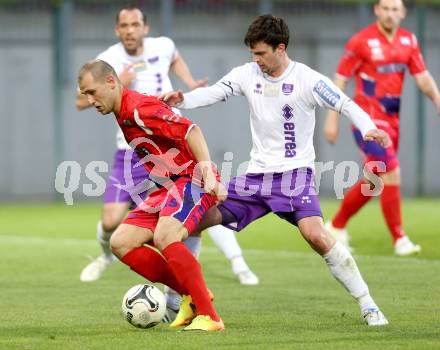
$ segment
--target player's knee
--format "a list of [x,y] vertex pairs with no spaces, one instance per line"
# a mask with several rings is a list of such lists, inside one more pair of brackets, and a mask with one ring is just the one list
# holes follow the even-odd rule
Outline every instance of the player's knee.
[[123,233],[119,231],[117,231],[111,236],[110,241],[110,246],[113,253],[119,258],[121,258],[127,253],[131,250],[135,248],[131,243]]
[[311,230],[308,232],[303,234],[304,237],[309,244],[313,249],[319,253],[323,252],[328,251],[330,244],[331,246],[330,238],[331,238],[327,232],[322,228],[318,228]]
[[184,229],[180,229],[182,230],[165,230],[155,231],[154,238],[153,237],[155,247],[162,251],[169,245],[176,242],[180,242],[181,241],[187,237],[187,234],[185,234]]
[[110,247],[114,255],[115,255],[119,258],[121,258],[123,255],[121,251],[121,250],[123,243],[121,239],[117,234],[113,234],[110,239],[109,244],[110,242]]
[[118,226],[119,226],[120,222],[119,218],[116,217],[111,215],[104,215],[102,219],[102,227],[105,232],[111,232],[115,231]]
[[156,247],[161,251],[171,244],[175,242],[181,241],[187,237],[187,232],[183,225],[174,218],[164,217],[160,218],[155,230],[153,240]]
[[154,239],[153,238],[155,247],[162,251],[170,244],[179,241],[179,240],[172,236],[174,236],[171,232],[162,230],[163,231],[155,232]]

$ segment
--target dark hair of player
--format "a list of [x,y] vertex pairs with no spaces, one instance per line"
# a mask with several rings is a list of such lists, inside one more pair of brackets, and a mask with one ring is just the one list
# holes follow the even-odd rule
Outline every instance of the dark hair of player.
[[133,6],[127,6],[122,8],[117,12],[116,17],[116,24],[119,24],[119,20],[120,14],[123,10],[131,11],[135,10],[139,10],[142,14],[142,19],[144,24],[147,24],[147,17],[145,13],[137,7]]
[[283,19],[279,17],[276,17],[270,14],[266,14],[258,17],[253,21],[249,27],[244,40],[245,45],[251,48],[259,42],[263,42],[269,45],[274,49],[280,44],[283,43],[287,48],[289,41],[289,29],[287,25]]

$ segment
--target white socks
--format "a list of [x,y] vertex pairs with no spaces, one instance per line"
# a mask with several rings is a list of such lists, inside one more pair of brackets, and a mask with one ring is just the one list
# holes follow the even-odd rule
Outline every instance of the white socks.
[[233,257],[230,261],[232,266],[232,269],[233,273],[237,275],[238,274],[242,272],[249,271],[250,269],[249,267],[242,256],[235,256],[237,257]]
[[165,285],[164,286],[164,293],[166,300],[166,304],[167,308],[169,308],[175,311],[178,311],[180,306],[181,298],[181,297],[177,292]]
[[103,229],[102,225],[102,221],[99,221],[97,225],[97,240],[101,247],[105,257],[109,259],[109,260],[113,260],[114,258],[113,254],[111,250],[109,241],[111,236],[113,232],[105,232]]
[[239,257],[242,256],[242,251],[236,239],[235,232],[221,225],[219,225],[208,228],[207,231],[214,244],[218,247],[228,260],[230,260],[235,257]]
[[189,236],[188,238],[183,241],[184,245],[188,248],[194,257],[198,260],[200,254],[201,246],[201,237],[199,236]]
[[217,225],[207,229],[208,234],[214,243],[231,263],[233,272],[235,274],[246,271],[250,270],[249,267],[242,256],[242,251],[236,239],[235,232],[221,225]]
[[361,311],[368,309],[378,309],[378,307],[370,296],[368,287],[361,275],[354,259],[345,246],[339,242],[336,243],[330,250],[330,251],[322,256],[327,264],[332,274],[358,302]]

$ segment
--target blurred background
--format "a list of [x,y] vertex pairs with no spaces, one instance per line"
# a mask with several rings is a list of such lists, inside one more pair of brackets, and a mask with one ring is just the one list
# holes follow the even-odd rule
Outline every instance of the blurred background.
[[[1,108],[0,147],[0,202],[58,199],[54,183],[57,166],[64,161],[77,161],[82,169],[80,185],[92,182],[84,176],[84,169],[90,161],[102,160],[108,162],[110,168],[115,147],[116,124],[113,117],[103,118],[93,110],[78,112],[75,107],[76,73],[81,65],[117,41],[114,35],[115,14],[127,1],[94,0],[22,1],[0,0],[0,104]],[[286,19],[291,31],[291,40],[288,50],[290,57],[306,64],[332,78],[346,41],[356,31],[374,21],[371,1],[221,0],[146,0],[129,2],[145,10],[150,27],[150,36],[168,36],[173,39],[196,78],[209,78],[210,83],[214,83],[233,68],[250,60],[250,55],[242,40],[249,24],[258,14],[270,12]],[[403,171],[403,193],[408,196],[440,194],[440,136],[440,121],[430,101],[418,93],[414,80],[407,75],[403,96],[400,158]],[[208,140],[214,160],[220,165],[226,152],[232,151],[234,173],[239,164],[249,159],[251,144],[247,103],[244,98],[233,98],[229,102],[184,113],[202,127]],[[440,1],[407,2],[408,16],[402,25],[417,34],[430,71],[438,83],[440,82]],[[324,140],[322,126],[325,115],[324,110],[318,110],[315,140],[318,161],[360,160],[347,120],[343,119],[340,141],[333,147]],[[329,197],[334,197],[332,172],[324,174],[320,192]],[[75,200],[86,199],[79,189],[74,195]],[[351,82],[348,94],[352,94],[353,86]],[[183,87],[175,82],[175,88]]]

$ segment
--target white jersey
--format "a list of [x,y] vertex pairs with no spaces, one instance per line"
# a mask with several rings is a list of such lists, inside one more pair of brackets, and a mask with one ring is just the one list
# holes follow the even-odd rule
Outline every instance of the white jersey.
[[[132,69],[136,72],[136,78],[128,88],[143,93],[156,96],[162,93],[172,91],[172,85],[168,74],[170,66],[178,55],[178,52],[173,41],[166,37],[151,38],[149,37],[143,39],[143,53],[138,56],[130,56],[125,50],[121,42],[111,46],[96,57],[110,64],[118,75],[127,67],[132,65]],[[118,149],[128,149],[129,147],[125,140],[122,131],[118,128],[116,139]]]
[[184,101],[177,107],[182,108],[193,108],[209,105],[219,101],[225,100],[230,96],[244,95],[248,100],[250,111],[250,118],[253,146],[250,154],[251,158],[247,171],[249,173],[281,172],[303,167],[314,168],[315,152],[313,144],[313,137],[315,125],[315,108],[319,106],[329,108],[347,114],[364,135],[369,130],[377,128],[366,113],[352,101],[326,77],[303,64],[291,61],[284,73],[279,77],[275,78],[263,73],[256,63],[247,63],[234,69],[214,85],[207,88],[200,88],[184,95]]

